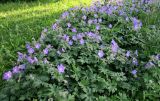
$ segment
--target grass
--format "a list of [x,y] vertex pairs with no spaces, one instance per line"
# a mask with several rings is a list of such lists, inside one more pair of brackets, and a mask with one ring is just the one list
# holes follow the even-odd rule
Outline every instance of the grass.
[[38,39],[42,30],[47,27],[50,27],[60,15],[63,11],[68,9],[69,8],[83,4],[85,5],[89,5],[90,4],[92,0],[60,0],[56,1],[52,0],[40,0],[42,1],[37,1],[28,3],[24,2],[18,3],[10,3],[0,4],[0,52],[0,76],[6,70],[12,67],[14,64],[17,58],[17,52],[20,51],[24,51],[25,47],[25,42],[29,42],[34,39]]

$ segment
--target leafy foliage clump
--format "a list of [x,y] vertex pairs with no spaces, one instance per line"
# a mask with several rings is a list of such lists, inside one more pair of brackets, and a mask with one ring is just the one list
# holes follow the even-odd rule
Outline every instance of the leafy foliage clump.
[[71,8],[70,10],[63,13],[60,19],[53,25],[51,29],[44,29],[40,39],[31,43],[26,44],[27,54],[18,52],[18,59],[15,67],[10,71],[4,73],[3,78],[7,82],[1,92],[0,99],[5,100],[30,100],[34,99],[45,100],[52,98],[56,101],[72,101],[76,100],[93,101],[103,101],[110,100],[108,101],[125,100],[123,101],[132,100],[155,100],[159,99],[160,84],[159,83],[160,75],[159,77],[160,68],[160,55],[155,53],[153,56],[143,55],[144,47],[143,33],[145,33],[146,29],[151,30],[148,28],[144,28],[142,23],[139,19],[143,13],[145,15],[150,8],[150,4],[134,0],[133,2],[128,1],[124,2],[108,3],[107,4],[98,2],[90,7],[86,8],[80,7]]

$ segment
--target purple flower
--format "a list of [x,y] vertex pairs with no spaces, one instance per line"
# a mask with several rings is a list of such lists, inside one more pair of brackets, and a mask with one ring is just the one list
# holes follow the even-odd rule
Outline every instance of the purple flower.
[[115,11],[116,10],[118,9],[118,6],[115,6],[113,7]]
[[19,69],[23,70],[27,67],[25,66],[27,65],[23,64],[18,66],[19,68]]
[[132,19],[134,30],[136,30],[136,31],[142,27],[142,22],[135,18]]
[[82,39],[84,35],[82,34],[84,33],[80,33],[78,34],[77,35],[77,39]]
[[48,48],[48,49],[53,47],[49,44],[49,46],[48,44],[46,48]]
[[88,24],[92,24],[93,22],[93,20],[89,19],[88,22]]
[[28,49],[31,47],[30,44],[27,43],[26,46],[27,50]]
[[69,36],[65,34],[63,37],[64,40],[68,42],[69,40]]
[[104,13],[107,9],[107,6],[102,6],[99,10],[100,13]]
[[47,55],[49,52],[48,48],[45,48],[43,51],[44,55]]
[[85,8],[82,8],[81,11],[85,12]]
[[19,52],[18,53],[18,60],[16,61],[22,61],[25,57],[25,55]]
[[89,10],[90,12],[94,12],[95,8],[95,6],[90,6]]
[[37,64],[38,60],[37,57],[34,57],[34,62],[36,62]]
[[85,43],[83,38],[81,39],[80,40],[80,44],[83,45]]
[[54,30],[57,29],[57,23],[56,23],[52,25],[52,29]]
[[65,49],[63,48],[60,49],[62,50],[60,51],[65,52]]
[[97,34],[91,32],[87,32],[86,35],[90,38],[94,39],[98,42],[101,41],[101,36]]
[[156,57],[157,60],[160,60],[160,54],[157,54]]
[[141,0],[141,4],[143,4],[145,1],[146,0]]
[[40,43],[36,43],[35,46],[36,49],[40,49],[41,45]]
[[20,72],[20,68],[17,66],[15,66],[14,68],[13,66],[12,73],[16,73],[15,74]]
[[146,69],[150,68],[155,66],[154,63],[150,61],[151,62],[148,62],[145,66]]
[[67,23],[68,28],[72,27],[71,26],[71,24],[69,23]]
[[111,43],[112,51],[113,53],[117,53],[118,52],[118,48],[119,48],[118,44],[112,39]]
[[61,64],[57,66],[59,74],[60,73],[64,73],[65,68],[63,64]]
[[62,14],[62,18],[65,19],[69,14],[67,11]]
[[96,14],[94,14],[94,17],[97,18],[99,16]]
[[35,62],[33,58],[32,60],[32,57],[28,56],[27,59],[28,62],[32,64]]
[[33,54],[34,53],[34,49],[30,47],[29,49],[28,47],[28,52],[29,54]]
[[97,19],[95,19],[93,20],[95,24],[97,23]]
[[127,57],[131,56],[130,55],[130,51],[127,51],[126,56]]
[[12,72],[10,71],[6,72],[3,74],[3,79],[5,80],[9,80],[12,76]]
[[73,34],[72,38],[75,42],[77,39],[78,38],[74,35]]
[[111,7],[109,7],[106,11],[105,10],[106,14],[111,15],[113,11]]
[[99,50],[98,55],[101,59],[104,55],[104,52],[101,50]]
[[112,8],[110,8],[105,12],[109,15],[111,15],[113,11]]
[[112,28],[112,24],[108,24],[110,25],[107,27]]
[[135,2],[135,0],[132,0],[133,5]]
[[85,8],[80,9],[84,12],[85,10]]
[[153,0],[146,0],[145,1],[147,4],[151,4],[155,1]]
[[132,70],[131,74],[132,73],[134,75],[138,74],[137,73],[137,70]]
[[77,32],[76,28],[72,28],[72,32],[76,32],[75,33]]
[[89,32],[87,33],[86,33],[88,37],[92,37],[94,34],[95,33]]
[[132,63],[137,66],[138,64],[138,60],[135,58],[133,58]]
[[87,17],[85,15],[81,18],[84,20],[86,20]]
[[97,42],[101,41],[102,40],[101,36],[97,35],[95,38]]
[[102,19],[98,19],[98,22],[101,23],[102,21]]
[[73,45],[73,41],[71,39],[68,43],[70,46]]
[[100,25],[96,25],[96,30],[100,30]]
[[120,16],[124,15],[125,12],[121,10],[120,9],[119,14]]

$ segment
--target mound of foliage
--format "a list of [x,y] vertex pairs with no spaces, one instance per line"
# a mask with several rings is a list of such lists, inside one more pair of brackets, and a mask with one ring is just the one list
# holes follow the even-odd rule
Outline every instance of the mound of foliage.
[[34,41],[26,44],[27,53],[18,52],[18,59],[15,66],[11,70],[4,73],[3,76],[5,83],[0,96],[1,101],[6,100],[14,101],[17,100],[31,100],[35,99],[42,100],[52,99],[56,101],[119,101],[138,100],[136,101],[147,100],[158,100],[160,97],[160,68],[160,54],[155,53],[151,56],[144,55],[144,47],[143,35],[148,30],[152,33],[152,29],[144,27],[140,19],[142,15],[144,15],[151,11],[152,3],[148,1],[131,0],[133,1],[128,0],[123,2],[97,2],[91,6],[86,8],[82,7],[78,7],[72,8],[62,14],[62,15],[50,29],[45,29],[42,32],[41,37],[38,41]]

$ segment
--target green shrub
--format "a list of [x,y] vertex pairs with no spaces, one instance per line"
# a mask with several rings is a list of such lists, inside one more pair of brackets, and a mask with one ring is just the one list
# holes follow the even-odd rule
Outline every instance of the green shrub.
[[142,35],[150,28],[144,28],[141,21],[137,19],[142,15],[146,13],[146,4],[139,4],[137,0],[134,2],[129,2],[113,4],[103,4],[97,3],[88,8],[78,7],[72,8],[68,11],[64,12],[61,17],[52,27],[51,29],[44,29],[40,39],[31,43],[27,43],[26,47],[28,52],[26,53],[22,53],[18,52],[18,59],[15,67],[10,71],[4,73],[3,78],[6,81],[0,96],[1,101],[6,100],[32,100],[34,99],[45,100],[52,98],[56,101],[72,101],[76,100],[93,101],[113,101],[148,100],[159,100],[160,82],[160,75],[159,77],[160,69],[160,55],[155,53],[151,56],[144,54],[145,50],[143,49],[144,43],[145,45]]

